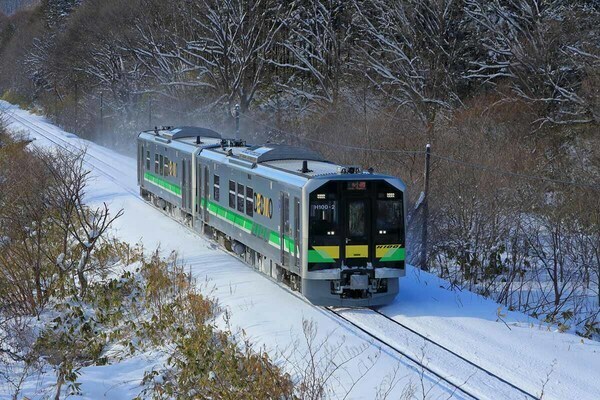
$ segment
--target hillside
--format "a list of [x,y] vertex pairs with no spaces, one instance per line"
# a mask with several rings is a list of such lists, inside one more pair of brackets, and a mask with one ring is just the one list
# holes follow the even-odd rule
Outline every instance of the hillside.
[[456,289],[474,292],[512,311],[518,311],[586,339],[600,339],[600,71],[599,1],[531,0],[300,0],[294,1],[188,0],[44,0],[34,8],[0,19],[0,94],[4,100],[44,115],[58,127],[130,156],[139,131],[157,126],[199,125],[233,135],[235,104],[239,105],[241,136],[250,143],[268,141],[306,146],[341,164],[358,165],[400,177],[408,187],[408,258],[412,264],[449,282]]
[[[136,184],[135,160],[77,137],[54,126],[45,119],[0,102],[1,107],[8,107],[8,120],[10,129],[28,134],[37,148],[87,148],[85,165],[92,173],[85,200],[93,208],[107,202],[112,210],[123,209],[124,215],[115,221],[110,231],[119,239],[131,243],[141,242],[148,253],[159,247],[165,258],[175,249],[185,272],[189,269],[200,292],[215,298],[222,310],[217,325],[251,341],[256,349],[264,348],[277,364],[292,375],[298,397],[304,399],[337,398],[346,396],[350,399],[380,398],[470,398],[424,370],[417,368],[405,357],[400,356],[381,342],[376,342],[360,330],[332,316],[323,308],[313,306],[254,270],[213,242],[199,236],[160,212],[139,197]],[[521,313],[508,311],[501,305],[470,292],[452,290],[450,283],[410,266],[406,278],[401,279],[401,291],[395,302],[380,310],[388,315],[497,373],[539,397],[550,399],[594,399],[600,388],[595,375],[599,365],[599,344],[570,333],[561,333],[559,329]],[[137,396],[146,385],[141,385],[146,372],[157,371],[154,382],[161,382],[168,357],[173,354],[173,346],[147,346],[140,338],[134,354],[119,345],[105,350],[106,364],[85,365],[77,370],[78,398],[103,398],[127,399]],[[430,343],[371,323],[374,316],[363,310],[347,311],[346,316],[365,326],[369,326],[386,342],[399,347],[406,346],[408,354],[444,376],[453,377],[466,389],[475,390],[479,398],[519,398],[517,393],[501,394],[496,382],[487,374],[457,367],[435,356],[435,349]],[[35,399],[54,389],[55,377],[50,369],[39,376],[30,376],[23,384],[22,395]],[[324,383],[325,393],[303,392],[302,383]],[[312,343],[316,364],[311,364],[307,352]],[[330,375],[327,381],[318,380]]]

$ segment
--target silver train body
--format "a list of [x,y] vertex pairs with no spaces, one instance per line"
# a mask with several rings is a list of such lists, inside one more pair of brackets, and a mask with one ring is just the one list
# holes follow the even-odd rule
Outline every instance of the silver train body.
[[138,182],[142,197],[186,223],[199,232],[210,235],[253,267],[298,291],[314,304],[329,306],[377,306],[392,302],[399,289],[398,278],[405,275],[405,185],[400,179],[390,176],[362,172],[359,168],[338,165],[323,159],[318,153],[302,148],[271,144],[248,146],[239,141],[224,139],[216,132],[203,128],[181,127],[142,132],[138,137]]

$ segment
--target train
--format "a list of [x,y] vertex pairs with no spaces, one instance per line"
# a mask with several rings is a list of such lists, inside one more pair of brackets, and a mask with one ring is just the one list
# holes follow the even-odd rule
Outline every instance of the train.
[[201,127],[183,126],[179,127],[160,127],[139,133],[137,140],[137,177],[141,197],[202,235],[208,235],[256,270],[302,294],[309,301],[318,306],[376,307],[391,303],[399,292],[399,278],[405,276],[406,242],[406,187],[401,179],[351,165],[340,165],[327,160],[316,151],[303,147],[271,143],[252,145],[235,138],[226,138],[216,131]]

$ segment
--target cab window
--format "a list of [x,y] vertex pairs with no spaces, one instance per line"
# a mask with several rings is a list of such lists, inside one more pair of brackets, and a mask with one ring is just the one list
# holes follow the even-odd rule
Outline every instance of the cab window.
[[335,234],[334,232],[337,230],[338,218],[338,204],[337,200],[313,200],[310,205],[310,231],[312,235],[323,236]]
[[403,205],[401,193],[395,193],[393,198],[390,193],[378,193],[377,208],[377,216],[375,226],[375,234],[381,236],[383,235],[394,240],[402,240],[402,234],[404,226],[403,213]]
[[350,201],[348,204],[348,226],[347,235],[350,237],[360,237],[366,235],[366,205],[365,201],[361,199],[356,201]]

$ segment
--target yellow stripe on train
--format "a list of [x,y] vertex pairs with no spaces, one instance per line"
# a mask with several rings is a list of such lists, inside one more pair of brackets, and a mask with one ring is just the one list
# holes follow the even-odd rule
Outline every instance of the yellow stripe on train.
[[313,246],[313,249],[317,251],[323,255],[323,256],[328,257],[334,259],[339,259],[340,255],[340,250],[339,246]]
[[345,248],[346,254],[346,258],[367,258],[368,256],[368,245],[347,245]]
[[402,247],[400,244],[387,244],[385,245],[376,245],[376,258],[381,258],[385,256],[390,250],[395,249]]

